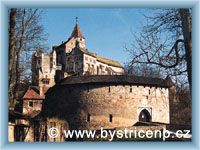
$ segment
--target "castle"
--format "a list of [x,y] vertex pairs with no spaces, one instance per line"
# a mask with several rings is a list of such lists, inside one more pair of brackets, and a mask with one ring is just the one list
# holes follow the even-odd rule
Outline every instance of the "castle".
[[49,55],[45,55],[41,52],[34,53],[32,60],[33,63],[32,68],[33,78],[32,83],[40,86],[42,84],[48,84],[48,86],[53,86],[54,78],[55,76],[55,82],[59,82],[62,79],[70,76],[74,76],[97,75],[120,75],[124,74],[124,70],[122,66],[116,61],[99,56],[96,54],[91,52],[86,48],[86,44],[85,39],[81,31],[77,21],[76,20],[76,24],[71,35],[66,42],[62,42],[59,46],[53,46],[53,52]]
[[97,130],[101,127],[105,128],[128,127],[132,126],[139,121],[146,122],[153,122],[170,123],[170,102],[172,99],[170,95],[173,85],[169,79],[149,78],[145,77],[129,76],[124,75],[124,69],[117,61],[111,60],[97,55],[86,48],[86,42],[76,19],[76,23],[72,33],[68,40],[57,46],[53,46],[51,54],[44,54],[41,49],[34,53],[32,57],[32,84],[22,97],[22,114],[34,120],[34,126],[24,118],[24,123],[30,127],[22,141],[66,141],[62,134],[59,138],[51,138],[47,136],[48,129],[53,126],[58,128],[59,130],[68,129],[90,129]]
[[26,92],[23,97],[24,101],[23,105],[23,114],[34,116],[40,112],[42,106],[41,104],[45,97],[44,95],[49,88],[55,85],[55,83],[67,77],[72,76],[78,76],[101,75],[120,75],[124,74],[124,70],[122,66],[116,61],[101,57],[96,54],[89,51],[86,48],[85,38],[84,38],[77,21],[72,33],[68,40],[66,42],[62,42],[59,46],[53,46],[51,54],[46,54],[40,49],[32,54],[32,84]]

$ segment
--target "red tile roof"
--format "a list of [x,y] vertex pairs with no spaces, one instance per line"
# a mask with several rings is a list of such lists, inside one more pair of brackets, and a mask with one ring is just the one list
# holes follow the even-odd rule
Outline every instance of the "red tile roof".
[[25,93],[23,97],[23,99],[44,99],[45,97],[45,95],[44,95],[48,89],[50,88],[48,87],[43,87],[43,92],[44,94],[42,95],[40,95],[40,87],[36,86],[30,86],[26,92]]

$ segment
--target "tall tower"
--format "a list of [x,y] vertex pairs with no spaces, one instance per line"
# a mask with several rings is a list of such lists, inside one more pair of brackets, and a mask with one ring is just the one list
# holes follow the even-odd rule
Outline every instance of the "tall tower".
[[[59,68],[56,72],[56,82],[62,79],[63,78],[67,77],[68,75],[66,70],[69,65],[67,61],[67,58],[76,47],[83,48],[81,49],[86,49],[85,39],[80,29],[78,22],[78,18],[76,16],[76,20],[75,25],[70,37],[69,37],[67,41],[63,42],[58,46],[54,46],[53,49],[55,49],[56,53],[57,66],[60,66],[60,70]],[[70,59],[72,60],[73,59],[69,58]],[[77,44],[78,42],[78,46]]]
[[85,39],[82,33],[78,24],[78,17],[76,17],[76,23],[72,33],[70,37],[72,40],[74,37],[75,41],[76,41],[75,44],[76,47],[76,43],[77,41],[79,43],[79,47],[84,48],[85,50],[86,46],[85,43]]
[[41,50],[39,50],[33,54],[32,57],[32,84],[36,86],[43,87],[50,87],[54,85],[55,84],[55,80],[54,78],[56,70],[56,52],[54,51],[48,55],[44,54]]
[[65,51],[66,53],[70,53],[72,50],[72,49],[76,47],[76,43],[78,42],[79,43],[79,47],[85,49],[86,49],[85,37],[83,35],[80,29],[78,22],[78,18],[76,16],[76,22],[73,30],[71,34],[71,35],[67,41],[65,45]]

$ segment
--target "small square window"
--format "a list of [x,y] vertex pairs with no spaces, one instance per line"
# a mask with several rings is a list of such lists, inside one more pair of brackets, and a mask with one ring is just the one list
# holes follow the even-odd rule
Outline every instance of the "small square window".
[[33,102],[31,101],[29,101],[29,107],[33,107]]

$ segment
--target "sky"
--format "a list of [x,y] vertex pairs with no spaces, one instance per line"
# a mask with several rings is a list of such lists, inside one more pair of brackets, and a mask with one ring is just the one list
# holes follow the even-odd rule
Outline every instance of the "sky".
[[75,25],[75,18],[78,17],[78,23],[83,34],[86,40],[86,47],[89,51],[97,53],[97,55],[119,61],[123,65],[130,60],[130,54],[124,49],[125,45],[129,46],[133,43],[134,33],[141,29],[141,24],[143,21],[143,11],[145,11],[141,9],[129,8],[49,8],[47,9],[43,9],[42,18],[41,22],[44,26],[45,31],[48,35],[48,39],[47,43],[50,48],[54,45],[58,45],[62,43],[62,41],[66,41],[70,36]]

